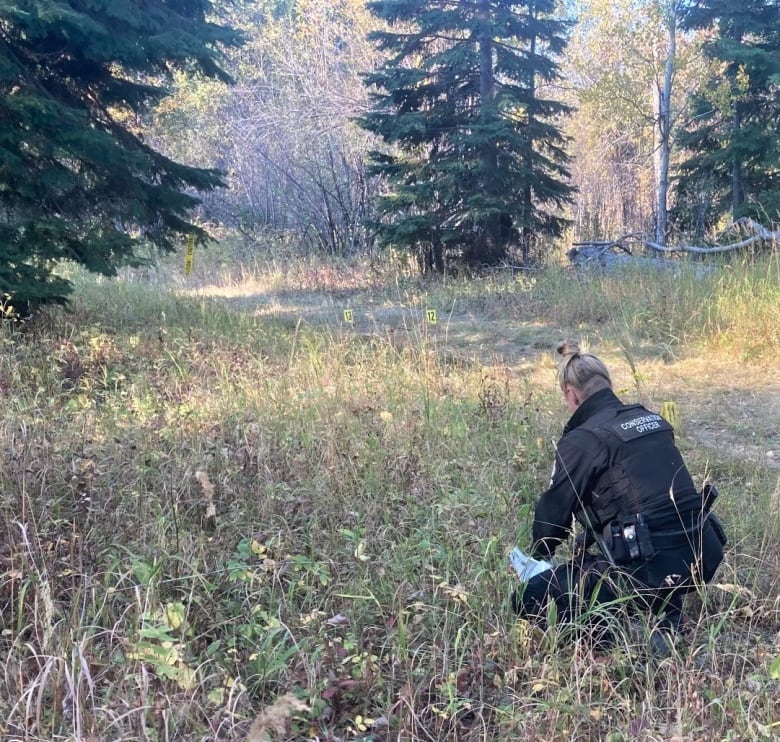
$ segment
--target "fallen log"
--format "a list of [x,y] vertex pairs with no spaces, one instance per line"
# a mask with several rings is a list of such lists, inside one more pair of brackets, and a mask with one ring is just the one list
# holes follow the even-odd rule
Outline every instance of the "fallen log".
[[651,241],[643,240],[643,244],[650,249],[664,253],[685,252],[699,254],[712,254],[728,252],[746,247],[762,242],[780,242],[780,231],[773,231],[768,229],[761,224],[747,217],[743,217],[732,224],[725,232],[735,231],[752,232],[752,236],[748,237],[737,242],[725,245],[719,245],[704,247],[700,246],[682,245],[670,247],[660,245]]
[[[730,244],[707,246],[681,245],[665,246],[646,239],[642,233],[630,233],[622,236],[615,240],[597,240],[574,243],[567,256],[572,264],[579,266],[596,266],[607,269],[622,265],[647,265],[664,268],[679,267],[680,262],[663,257],[649,257],[636,255],[633,247],[640,247],[666,255],[685,253],[704,255],[724,253],[744,248],[760,243],[780,244],[780,231],[772,231],[750,218],[742,218],[733,223],[723,234],[735,231],[750,235]],[[696,266],[705,270],[711,268],[706,266]]]

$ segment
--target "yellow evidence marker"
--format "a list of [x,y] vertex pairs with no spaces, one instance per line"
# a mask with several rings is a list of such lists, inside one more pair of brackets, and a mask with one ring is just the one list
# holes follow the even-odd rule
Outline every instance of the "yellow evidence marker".
[[664,401],[661,406],[660,415],[670,423],[675,429],[679,429],[679,417],[676,403],[672,401]]

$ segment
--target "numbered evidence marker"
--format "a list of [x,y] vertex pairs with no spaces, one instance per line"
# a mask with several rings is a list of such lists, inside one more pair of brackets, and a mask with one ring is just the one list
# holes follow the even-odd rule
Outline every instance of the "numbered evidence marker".
[[675,429],[679,428],[679,417],[676,403],[672,401],[666,401],[662,403],[660,412],[661,416],[667,420]]
[[426,309],[426,315],[427,323],[433,325],[437,324],[437,314],[435,309]]
[[352,324],[354,323],[354,314],[352,309],[345,309],[343,312],[343,318],[345,323]]
[[185,275],[190,275],[192,271],[194,259],[195,239],[195,235],[191,233],[188,237],[185,258]]

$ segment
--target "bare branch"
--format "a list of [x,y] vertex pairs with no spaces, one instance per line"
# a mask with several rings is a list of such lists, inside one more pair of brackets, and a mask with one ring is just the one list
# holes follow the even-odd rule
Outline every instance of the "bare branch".
[[734,229],[746,232],[753,232],[752,236],[731,244],[706,247],[698,246],[683,245],[672,247],[665,247],[650,241],[644,240],[643,244],[647,247],[657,251],[666,253],[685,252],[699,254],[712,254],[729,252],[762,242],[780,241],[780,231],[773,231],[769,230],[759,223],[746,217],[735,221],[728,230]]

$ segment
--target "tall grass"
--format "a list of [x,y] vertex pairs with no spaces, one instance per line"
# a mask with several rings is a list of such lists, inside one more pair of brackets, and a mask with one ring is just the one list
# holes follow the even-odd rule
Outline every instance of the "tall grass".
[[[644,638],[652,625],[633,627],[605,659],[556,629],[542,633],[511,615],[506,553],[515,543],[527,544],[534,499],[544,487],[564,412],[553,387],[551,348],[562,335],[589,335],[629,379],[625,353],[648,375],[656,354],[671,368],[695,346],[726,368],[734,353],[759,364],[778,343],[763,322],[778,316],[777,263],[772,260],[705,274],[633,274],[582,277],[563,271],[433,283],[353,267],[253,268],[212,286],[206,264],[191,282],[129,277],[106,283],[80,277],[71,310],[42,316],[23,331],[3,327],[0,502],[3,523],[0,544],[0,736],[4,739],[613,739],[759,738],[777,733],[778,650],[772,644],[780,616],[776,471],[735,459],[718,460],[723,507],[734,543],[719,583],[691,600],[692,633],[672,658],[659,665],[645,657]],[[374,309],[373,321],[347,325],[337,311],[345,304]],[[705,469],[693,439],[681,436],[698,475]],[[427,324],[424,309],[438,307],[439,323]]]
[[607,274],[584,271],[577,274],[567,270],[549,273],[540,297],[542,307],[552,307],[557,321],[571,327],[586,326],[599,328],[599,332],[606,340],[624,339],[652,350],[676,355],[688,348],[713,348],[760,362],[776,356],[780,342],[776,329],[780,314],[780,257],[776,253],[762,259],[727,263],[705,272],[698,264],[684,263],[677,269],[655,270],[644,267],[627,268]]

